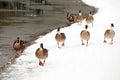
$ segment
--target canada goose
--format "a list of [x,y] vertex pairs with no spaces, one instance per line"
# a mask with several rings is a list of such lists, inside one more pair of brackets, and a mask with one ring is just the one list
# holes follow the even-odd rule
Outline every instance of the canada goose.
[[60,27],[59,29],[58,27],[57,32],[55,36],[56,42],[57,40],[58,48],[60,48],[60,47],[59,43],[62,42],[62,46],[64,46],[65,41],[66,37],[64,33],[60,33]]
[[115,31],[113,30],[114,24],[111,24],[111,29],[107,29],[104,34],[104,43],[107,43],[106,39],[105,41],[106,38],[111,39],[111,44],[113,44],[113,39],[115,35]]
[[78,13],[77,19],[78,23],[80,23],[81,24],[83,20],[83,16],[81,10],[79,10],[79,15]]
[[86,40],[86,46],[88,46],[88,41],[90,38],[90,34],[88,30],[87,32],[88,25],[85,25],[85,30],[82,30],[80,34],[81,39],[82,43],[83,46],[84,44],[83,40]]
[[[43,43],[41,43],[40,46],[41,47],[37,49],[35,53],[35,55],[39,60],[39,64],[40,66],[44,66],[45,62],[48,57],[48,50],[43,47]],[[42,60],[43,60],[43,61],[42,62]]]
[[88,16],[86,17],[86,21],[87,25],[91,23],[92,23],[92,27],[93,25],[93,23],[94,19],[91,12],[90,12]]
[[22,40],[20,40],[20,37],[17,37],[17,41],[16,39],[13,44],[13,48],[16,52],[15,56],[17,57],[21,55],[22,52],[25,48],[25,44],[26,42]]
[[75,22],[74,21],[74,15],[69,13],[68,11],[67,16],[67,20],[71,23]]

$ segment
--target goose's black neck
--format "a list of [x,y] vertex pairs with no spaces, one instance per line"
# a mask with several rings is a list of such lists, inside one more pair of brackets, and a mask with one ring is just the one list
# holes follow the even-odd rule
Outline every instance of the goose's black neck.
[[43,50],[43,43],[41,43],[40,46]]

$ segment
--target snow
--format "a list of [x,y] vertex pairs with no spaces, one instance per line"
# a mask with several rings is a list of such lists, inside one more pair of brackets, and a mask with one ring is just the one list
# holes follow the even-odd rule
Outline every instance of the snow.
[[[82,0],[85,2],[90,5],[97,7],[99,9],[98,13],[94,15],[94,26],[89,25],[88,31],[90,32],[90,37],[91,35],[88,45],[88,47],[84,46],[81,45],[80,33],[84,28],[86,24],[85,19],[82,24],[83,25],[79,25],[78,23],[71,24],[73,25],[67,27],[61,28],[61,32],[64,32],[66,36],[65,46],[60,48],[57,48],[57,43],[55,40],[55,35],[57,31],[58,30],[54,30],[44,36],[40,36],[35,42],[36,43],[32,45],[26,48],[26,49],[23,53],[23,55],[18,58],[15,63],[8,68],[8,72],[6,73],[7,72],[2,73],[2,76],[4,76],[3,80],[120,80],[120,33],[119,35],[120,29],[119,25],[120,23],[120,16],[119,18],[120,11],[117,9],[120,7],[119,3],[120,1],[118,0]],[[45,48],[47,48],[49,52],[48,55],[49,55],[46,61],[46,63],[44,67],[39,66],[38,64],[38,60],[35,56],[35,52],[38,47],[39,49],[40,43],[43,43]],[[112,45],[110,44],[109,44],[110,40],[108,40],[109,42],[107,43],[103,43],[104,35],[105,30],[109,28],[111,23],[112,23],[116,26],[114,27],[115,33],[115,37]]]

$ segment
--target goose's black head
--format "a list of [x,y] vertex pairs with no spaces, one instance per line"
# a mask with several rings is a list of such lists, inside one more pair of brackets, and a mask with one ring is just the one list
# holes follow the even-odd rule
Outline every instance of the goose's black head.
[[111,23],[111,27],[114,27],[114,25],[115,24]]
[[79,10],[79,13],[81,13],[81,10]]
[[92,14],[91,10],[89,14]]
[[21,37],[17,37],[17,40],[21,39],[19,38]]
[[58,28],[57,31],[58,33],[60,30],[60,28]]
[[19,43],[20,41],[20,36],[19,38],[18,36],[16,41]]

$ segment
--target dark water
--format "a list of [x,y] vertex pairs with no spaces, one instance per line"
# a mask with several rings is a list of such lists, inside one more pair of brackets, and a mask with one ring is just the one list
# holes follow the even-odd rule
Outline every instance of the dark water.
[[53,6],[53,9],[44,10],[43,14],[40,15],[35,17],[16,17],[8,18],[1,21],[10,22],[12,22],[12,24],[2,26],[4,25],[1,25],[0,28],[0,73],[5,70],[6,66],[7,67],[6,65],[10,64],[13,60],[14,62],[14,51],[12,47],[12,44],[15,39],[19,36],[22,39],[27,41],[28,46],[32,44],[32,40],[33,42],[38,36],[43,35],[44,35],[49,32],[59,27],[66,27],[68,22],[66,19],[66,16],[67,12],[73,13],[77,14],[79,10],[81,10],[85,16],[91,11],[95,13],[96,11],[97,10],[93,7],[89,6],[85,4],[79,0],[73,0],[75,1],[69,0],[64,0],[65,2],[53,0],[51,0],[48,2],[52,4],[49,6]]

